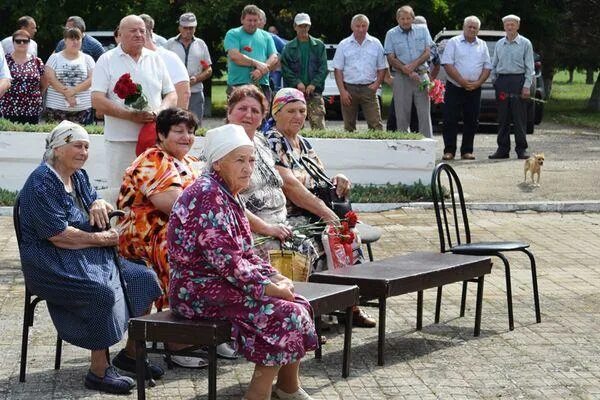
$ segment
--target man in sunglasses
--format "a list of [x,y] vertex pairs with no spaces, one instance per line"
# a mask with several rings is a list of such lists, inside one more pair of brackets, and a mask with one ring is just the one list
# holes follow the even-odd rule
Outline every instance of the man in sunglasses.
[[[28,32],[31,39],[30,39],[28,47],[28,53],[37,58],[37,53],[38,45],[33,39],[37,31],[37,26],[35,21],[32,17],[28,16],[21,16],[17,21],[17,30],[24,30]],[[14,45],[12,40],[12,36],[8,36],[1,41],[2,47],[5,54],[11,54],[14,50]]]

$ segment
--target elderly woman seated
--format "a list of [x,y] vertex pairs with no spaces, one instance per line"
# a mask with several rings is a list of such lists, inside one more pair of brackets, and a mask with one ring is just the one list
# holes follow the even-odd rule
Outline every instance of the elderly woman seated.
[[[315,214],[323,219],[329,219],[324,215],[311,208],[316,197],[310,193],[308,197],[303,193],[314,186],[315,182],[299,161],[300,157],[305,156],[312,160],[323,169],[325,168],[310,143],[303,137],[299,133],[304,125],[307,113],[307,108],[304,94],[295,88],[283,88],[277,92],[272,104],[272,114],[275,121],[275,126],[265,133],[267,140],[274,155],[276,168],[283,180],[283,189],[288,201],[288,215],[299,224],[305,224],[309,222],[309,217],[306,212]],[[355,306],[353,322],[355,326],[366,327],[374,327],[377,322],[361,309]],[[351,183],[343,174],[338,174],[331,179],[336,188],[337,196],[344,197],[349,194]]]
[[[85,386],[91,389],[114,393],[128,393],[135,384],[131,378],[120,375],[108,362],[106,349],[120,341],[128,325],[129,316],[114,257],[114,246],[118,245],[119,235],[115,229],[94,232],[93,227],[106,228],[108,223],[108,213],[113,209],[108,203],[98,197],[82,167],[88,158],[89,136],[81,126],[64,120],[47,137],[43,163],[31,173],[20,194],[20,207],[22,239],[20,245],[23,272],[28,289],[34,294],[46,300],[49,311],[60,338],[76,346],[91,350],[91,366],[85,378]],[[142,266],[128,262],[123,272],[135,316],[141,315],[161,293],[155,273]],[[126,350],[134,354],[133,342],[128,342]]]
[[[188,154],[193,145],[198,121],[192,112],[178,108],[169,108],[160,112],[156,119],[157,143],[140,154],[125,173],[116,206],[126,212],[120,223],[121,235],[119,239],[120,254],[126,258],[140,260],[157,273],[164,291],[168,291],[170,270],[167,258],[167,242],[166,238],[169,214],[176,199],[198,176],[198,159]],[[208,364],[204,359],[197,357],[172,356],[173,362],[183,367],[203,367]],[[230,358],[236,358],[232,350],[225,345],[221,345],[218,349],[219,355]],[[163,308],[169,303],[165,294],[155,303],[158,308]],[[170,350],[178,350],[182,347],[171,343]],[[135,367],[135,360],[126,360],[128,365]]]
[[277,382],[274,391],[279,398],[308,399],[312,398],[299,386],[298,374],[300,361],[307,351],[317,348],[317,338],[313,322],[312,309],[306,299],[294,294],[292,282],[279,274],[265,261],[254,253],[252,237],[244,206],[237,195],[249,185],[255,162],[255,147],[241,126],[231,124],[208,131],[206,145],[207,171],[183,192],[175,203],[170,217],[168,230],[169,256],[172,273],[169,296],[172,312],[189,319],[213,318],[229,319],[232,324],[232,339],[239,352],[256,365],[250,385],[246,393],[246,399],[270,399],[273,380],[277,375]]
[[[245,85],[237,88],[233,91],[228,102],[227,118],[228,122],[242,126],[250,140],[254,143],[256,160],[249,187],[240,193],[240,197],[250,213],[247,213],[253,233],[275,238],[256,246],[255,250],[263,259],[268,259],[268,250],[281,249],[281,241],[288,239],[291,234],[287,219],[286,197],[282,189],[283,181],[275,167],[275,161],[264,135],[256,132],[268,108],[265,96],[253,85]],[[298,184],[297,190],[292,193],[297,195],[297,201],[303,201],[299,198],[305,199],[303,204],[326,220],[336,220],[337,216],[321,201],[310,193],[304,186]],[[301,252],[309,257],[311,261],[315,261],[318,256],[313,239],[311,238],[303,241],[294,240],[293,249]]]

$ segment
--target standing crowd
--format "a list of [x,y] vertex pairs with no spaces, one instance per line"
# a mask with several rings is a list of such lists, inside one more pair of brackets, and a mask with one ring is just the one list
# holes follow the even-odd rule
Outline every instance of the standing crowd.
[[[316,183],[305,163],[324,171],[323,163],[309,141],[300,134],[307,120],[314,129],[324,128],[323,82],[328,72],[324,43],[310,35],[311,16],[301,12],[294,17],[295,38],[285,43],[275,32],[262,30],[267,22],[263,11],[251,4],[242,10],[241,26],[228,31],[223,42],[228,59],[227,124],[207,132],[202,154],[190,154],[204,110],[203,82],[212,75],[211,57],[204,41],[196,37],[197,18],[189,12],[179,18],[179,35],[164,41],[153,32],[154,20],[148,14],[124,16],[115,33],[119,46],[103,53],[94,39],[85,34],[85,24],[79,16],[68,18],[63,39],[45,65],[35,54],[35,22],[28,16],[10,39],[6,57],[0,61],[0,111],[3,117],[20,122],[37,123],[42,106],[42,94],[46,88],[46,118],[62,122],[48,135],[42,163],[28,178],[19,196],[22,238],[19,245],[27,287],[45,300],[61,338],[91,351],[91,365],[84,384],[90,389],[127,394],[135,383],[118,370],[135,373],[135,349],[130,340],[111,362],[105,350],[122,339],[129,318],[151,312],[153,302],[158,309],[168,308],[182,318],[225,318],[232,322],[231,342],[220,346],[217,353],[224,358],[243,356],[256,366],[245,399],[312,399],[300,386],[299,371],[301,358],[319,346],[309,302],[294,292],[294,283],[270,266],[269,251],[281,249],[281,243],[291,240],[290,246],[309,260],[311,272],[327,268],[320,236],[295,238],[291,232],[315,219],[340,225],[340,217],[311,191]],[[369,19],[361,13],[351,19],[352,34],[339,44],[333,61],[346,130],[355,130],[358,107],[362,108],[371,129],[383,129],[376,93],[392,68],[396,123],[399,130],[409,130],[411,110],[414,105],[420,131],[431,137],[428,97],[418,86],[430,69],[433,42],[425,25],[414,24],[414,11],[406,5],[397,10],[398,26],[389,30],[384,43],[368,34]],[[492,60],[476,36],[481,22],[474,16],[465,18],[464,34],[450,40],[441,61],[449,76],[445,132],[445,159],[453,158],[456,147],[456,117],[461,111],[475,134],[481,85],[492,71],[499,91],[527,96],[529,57],[518,63],[519,54],[531,50],[531,43],[517,34],[518,16],[504,17],[507,36]],[[104,118],[106,158],[109,178],[108,202],[100,198],[83,167],[89,155],[90,138],[81,125],[93,119],[92,109]],[[148,105],[140,110],[126,106],[114,88],[125,74],[141,88]],[[330,179],[338,197],[347,198],[352,186],[348,177],[339,174]],[[519,125],[520,98],[502,110],[503,123]],[[202,357],[173,356],[173,361],[181,367],[198,368],[208,365]],[[371,329],[377,323],[359,307],[354,307],[353,324]],[[511,144],[502,126],[494,158],[506,158]],[[150,125],[153,133],[151,145],[140,149],[137,136]],[[462,159],[473,159],[472,139],[465,135],[461,149]],[[124,212],[115,229],[108,225],[113,203]],[[159,365],[147,363],[146,378],[160,378],[165,372]],[[518,157],[525,155],[526,143],[516,133]],[[185,344],[165,343],[167,351],[185,350]],[[274,93],[269,80],[281,77],[281,88]],[[262,132],[260,127],[269,115],[274,118]],[[120,265],[125,265],[123,281],[118,280]],[[255,244],[257,236],[269,239]]]

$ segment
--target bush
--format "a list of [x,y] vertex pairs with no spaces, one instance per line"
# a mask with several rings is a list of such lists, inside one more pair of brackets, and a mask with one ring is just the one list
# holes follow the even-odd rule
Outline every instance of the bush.
[[355,203],[394,203],[432,201],[431,191],[429,186],[423,184],[420,180],[412,185],[398,184],[372,185],[364,185],[356,184],[352,186],[351,196],[351,201]]
[[[422,134],[415,133],[376,131],[363,131],[350,133],[350,132],[330,130],[306,130],[301,133],[306,137],[313,138],[328,138],[337,139],[341,138],[352,139],[375,139],[398,140],[418,140],[423,138]],[[57,125],[56,123],[34,124],[24,124],[16,123],[0,118],[0,131],[31,132],[50,132]],[[84,127],[89,134],[103,134],[103,125],[87,125]],[[203,128],[199,128],[196,132],[196,136],[204,136],[207,129]]]
[[0,206],[12,206],[15,204],[16,198],[18,194],[18,191],[11,191],[6,189],[0,188]]

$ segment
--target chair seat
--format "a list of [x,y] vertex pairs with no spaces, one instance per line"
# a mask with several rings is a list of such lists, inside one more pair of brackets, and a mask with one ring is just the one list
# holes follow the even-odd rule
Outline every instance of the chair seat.
[[363,244],[367,244],[372,243],[377,241],[381,238],[382,232],[380,228],[372,226],[368,224],[363,223],[359,223],[355,226],[360,235],[361,241]]
[[507,241],[505,242],[478,242],[458,245],[451,248],[450,251],[456,254],[479,255],[486,255],[492,253],[507,251],[520,251],[529,247],[529,243]]

